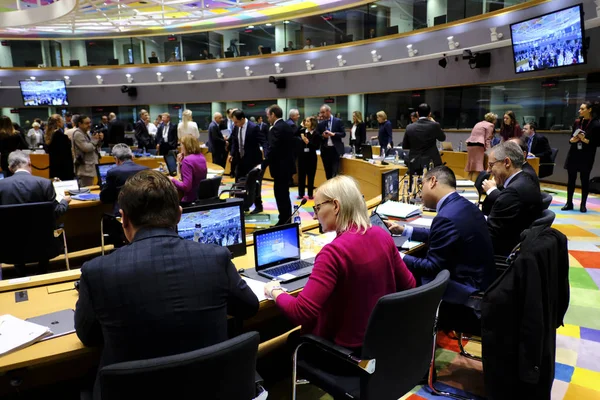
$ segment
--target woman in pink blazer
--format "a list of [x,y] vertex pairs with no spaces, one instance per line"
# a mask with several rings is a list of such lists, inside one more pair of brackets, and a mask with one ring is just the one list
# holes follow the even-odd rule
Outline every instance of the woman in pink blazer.
[[468,174],[468,178],[475,181],[480,172],[487,169],[487,165],[484,165],[485,151],[491,147],[490,143],[494,135],[495,124],[497,120],[497,115],[492,113],[487,113],[484,117],[484,121],[477,123],[472,130],[471,135],[466,141],[467,147],[467,162],[465,170]]

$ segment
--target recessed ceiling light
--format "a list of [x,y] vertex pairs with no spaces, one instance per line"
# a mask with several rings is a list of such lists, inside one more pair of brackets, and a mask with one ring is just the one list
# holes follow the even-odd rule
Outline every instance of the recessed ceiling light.
[[265,25],[269,27],[273,25],[271,23],[267,23],[267,24]]
[[248,29],[254,29],[254,27],[255,26],[252,25],[248,26],[247,30]]
[[283,21],[284,24],[288,24],[291,22],[288,20]]

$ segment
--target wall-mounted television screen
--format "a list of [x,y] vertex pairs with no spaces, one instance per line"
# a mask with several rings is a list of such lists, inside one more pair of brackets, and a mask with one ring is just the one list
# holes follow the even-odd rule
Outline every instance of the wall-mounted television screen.
[[584,64],[586,59],[584,44],[584,29],[582,4],[556,11],[511,25],[511,30],[515,69],[515,73],[518,73]]
[[61,80],[41,81],[25,80],[27,81],[19,81],[23,102],[25,106],[69,106],[65,82]]

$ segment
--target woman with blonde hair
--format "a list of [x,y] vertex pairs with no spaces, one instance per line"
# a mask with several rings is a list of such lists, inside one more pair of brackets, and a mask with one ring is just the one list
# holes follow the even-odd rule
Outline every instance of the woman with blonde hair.
[[349,141],[350,146],[354,147],[356,153],[361,153],[361,147],[366,141],[366,125],[363,119],[361,111],[354,111],[352,114],[352,122],[353,124],[351,130],[350,143]]
[[306,186],[309,199],[313,200],[314,183],[317,166],[317,156],[316,151],[320,148],[321,142],[321,138],[317,131],[318,124],[317,119],[314,117],[307,117],[303,122],[303,128],[299,131],[302,142],[298,155],[298,195],[297,199],[303,199]]
[[467,163],[464,170],[468,173],[468,178],[475,181],[480,172],[487,169],[487,165],[484,165],[485,152],[491,147],[491,142],[494,136],[495,126],[497,119],[497,115],[491,112],[484,115],[484,120],[476,124],[472,130],[471,135],[466,141],[467,149]]
[[265,295],[274,299],[277,305],[294,325],[301,325],[304,333],[312,333],[357,352],[362,345],[368,321],[374,306],[382,296],[415,287],[415,280],[402,260],[391,236],[381,228],[371,225],[366,204],[355,180],[347,176],[339,175],[329,180],[318,188],[315,197],[314,212],[325,232],[336,232],[336,238],[322,249],[316,257],[313,270],[302,292],[296,298],[282,291],[278,280],[265,284]]
[[198,191],[201,181],[207,178],[207,165],[205,157],[201,154],[201,148],[198,140],[191,135],[184,135],[181,139],[181,153],[177,154],[178,170],[181,181],[171,176],[171,179],[176,188],[184,194],[181,200],[182,207],[188,205],[198,199]]
[[381,154],[384,156],[386,149],[393,147],[393,142],[392,123],[388,120],[387,115],[384,111],[380,111],[376,113],[376,118],[379,125],[379,131],[377,137],[373,137],[370,139],[378,139],[379,145],[381,150]]
[[181,140],[184,135],[191,135],[198,140],[199,138],[199,132],[198,127],[196,122],[192,121],[192,111],[189,109],[185,109],[182,114],[182,122],[179,123],[177,129],[178,135],[178,139]]
[[5,179],[13,174],[8,167],[8,158],[10,153],[16,150],[28,149],[28,145],[21,133],[15,129],[11,120],[8,116],[0,116],[0,165]]
[[53,114],[48,120],[45,136],[45,143],[44,148],[49,157],[49,174],[50,178],[58,178],[63,181],[75,179],[73,164],[72,147],[72,143],[68,136],[63,131],[64,125],[64,121],[61,115],[57,114]]

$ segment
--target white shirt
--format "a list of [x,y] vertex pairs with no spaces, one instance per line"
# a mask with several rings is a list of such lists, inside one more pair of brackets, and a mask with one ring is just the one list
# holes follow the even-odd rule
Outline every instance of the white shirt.
[[[327,124],[327,130],[330,131],[331,131],[333,122],[333,114],[329,119]],[[332,137],[328,137],[327,144],[328,147],[330,147],[334,146],[332,139]]]
[[184,129],[183,122],[179,122],[177,130],[178,132],[178,137],[180,140],[183,135],[191,134],[194,138],[199,139],[199,132],[198,128],[197,123],[193,121],[189,121],[188,124],[187,129]]
[[148,133],[152,136],[156,136],[158,128],[153,124],[155,123],[151,123],[147,124]]
[[246,141],[246,136],[248,121],[248,119],[245,119],[245,121],[244,125],[240,128],[238,128],[238,140],[240,156],[243,157],[244,155],[244,148]]
[[306,45],[302,48],[305,49],[310,49],[314,48],[314,45],[310,44],[312,45]]
[[353,125],[351,129],[351,139],[354,140],[356,139],[356,135],[355,134],[357,126],[358,125]]
[[164,123],[163,125],[163,129],[162,134],[163,140],[164,142],[168,142],[168,133],[170,129],[170,123],[166,125]]

